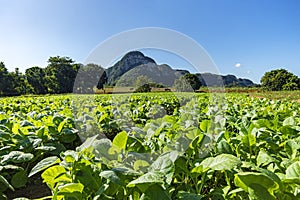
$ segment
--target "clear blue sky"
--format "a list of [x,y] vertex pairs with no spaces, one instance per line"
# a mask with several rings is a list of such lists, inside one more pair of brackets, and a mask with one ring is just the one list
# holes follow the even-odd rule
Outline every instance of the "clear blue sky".
[[[69,56],[77,62],[83,63],[91,51],[100,43],[111,36],[130,29],[146,27],[161,27],[176,30],[191,37],[204,47],[215,62],[222,74],[233,74],[239,77],[247,77],[258,83],[263,74],[271,69],[284,68],[300,76],[300,1],[294,0],[250,0],[246,1],[236,0],[200,0],[188,1],[155,0],[151,1],[133,0],[109,0],[105,1],[97,0],[0,0],[0,61],[4,62],[7,68],[11,71],[17,66],[23,71],[27,68],[34,66],[46,67],[49,56]],[[184,67],[184,63],[158,52],[144,51],[146,55],[152,56],[159,63],[167,63],[177,68]]]

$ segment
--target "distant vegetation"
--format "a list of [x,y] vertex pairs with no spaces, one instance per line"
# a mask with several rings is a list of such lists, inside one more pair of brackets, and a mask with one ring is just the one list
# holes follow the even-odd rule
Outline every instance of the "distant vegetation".
[[[226,76],[208,73],[202,73],[192,74],[186,70],[175,70],[165,64],[159,65],[151,58],[145,56],[140,52],[134,51],[128,53],[119,61],[111,67],[104,69],[100,66],[95,64],[89,64],[85,65],[77,63],[68,57],[62,57],[58,56],[49,58],[46,68],[35,66],[27,69],[23,75],[17,67],[13,73],[8,71],[3,62],[0,62],[0,96],[12,96],[28,94],[45,94],[80,93],[88,94],[89,93],[94,93],[96,89],[100,90],[110,86],[123,87],[135,87],[134,91],[148,91],[152,88],[166,88],[170,87],[174,88],[178,91],[193,91],[198,90],[200,86],[221,87],[250,87],[257,86],[251,80],[238,78],[233,75],[226,75]],[[261,80],[262,89],[273,91],[287,90],[285,91],[298,90],[300,87],[300,79],[295,75],[283,69],[279,69],[265,73]]]
[[272,91],[278,91],[283,90],[287,91],[298,90],[300,87],[300,78],[284,69],[279,69],[277,70],[273,70],[269,72],[265,73],[261,80],[261,84],[264,89]]
[[194,74],[190,74],[188,73],[176,80],[175,81],[174,86],[177,92],[178,91],[184,92],[189,91],[194,91],[199,89],[201,85],[201,81],[199,80],[198,76]]
[[[8,72],[8,71],[3,62],[0,62],[0,96],[12,96],[28,94],[53,94],[72,93],[77,74],[80,72],[84,74],[77,82],[76,86],[84,86],[84,88],[75,88],[75,92],[77,91],[83,93],[89,93],[88,89],[93,90],[94,87],[101,89],[106,81],[106,74],[103,68],[97,65],[93,64],[89,64],[85,66],[81,64],[75,63],[71,58],[67,57],[50,57],[48,61],[48,65],[46,68],[34,67],[28,68],[25,72],[25,74],[20,73],[18,68],[16,68],[15,72]],[[97,79],[97,82],[90,85],[90,80],[94,80]]]

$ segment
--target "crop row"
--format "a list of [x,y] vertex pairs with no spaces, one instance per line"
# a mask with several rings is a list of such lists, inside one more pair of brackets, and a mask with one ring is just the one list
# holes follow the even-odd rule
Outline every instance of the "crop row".
[[48,96],[32,98],[21,97],[0,99],[0,193],[5,200],[7,191],[26,187],[31,176],[40,175],[51,191],[51,195],[43,199],[296,199],[300,198],[300,163],[299,159],[300,139],[300,104],[296,102],[249,98],[243,95],[215,95],[184,93],[173,94],[169,93],[154,94],[75,96]]

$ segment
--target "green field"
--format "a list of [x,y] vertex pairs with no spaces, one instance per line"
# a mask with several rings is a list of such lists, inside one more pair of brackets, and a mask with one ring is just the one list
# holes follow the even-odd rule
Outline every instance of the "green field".
[[252,96],[254,96],[262,98],[274,99],[279,100],[284,99],[282,100],[296,101],[300,102],[300,92],[299,90],[297,91],[280,91],[258,92],[252,93]]
[[0,199],[12,199],[20,197],[31,199],[159,199],[295,199],[300,199],[300,102],[300,92],[272,92],[264,93],[259,91],[239,93],[230,93],[150,93],[138,94],[31,96],[0,98]]

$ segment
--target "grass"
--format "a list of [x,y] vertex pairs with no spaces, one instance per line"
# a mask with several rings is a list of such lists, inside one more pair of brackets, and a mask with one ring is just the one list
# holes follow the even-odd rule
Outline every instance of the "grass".
[[300,90],[296,91],[272,91],[256,92],[249,94],[251,96],[261,98],[266,98],[270,99],[283,100],[283,99],[292,101],[296,101],[300,102]]
[[[212,92],[221,93],[231,93],[246,94],[251,97],[262,98],[272,99],[277,100],[284,100],[296,101],[300,102],[300,90],[294,91],[265,91],[260,88],[234,87],[223,88],[221,87],[211,87],[209,88],[205,87],[201,87],[200,89],[195,92],[202,93],[208,93]],[[99,94],[113,94],[132,93],[134,92],[136,88],[134,87],[107,87],[103,90],[97,90],[96,93]],[[152,92],[150,93],[163,92],[174,92],[175,90],[174,88],[170,87],[168,88],[152,88]],[[24,96],[32,97],[41,96],[39,95],[26,95]]]

